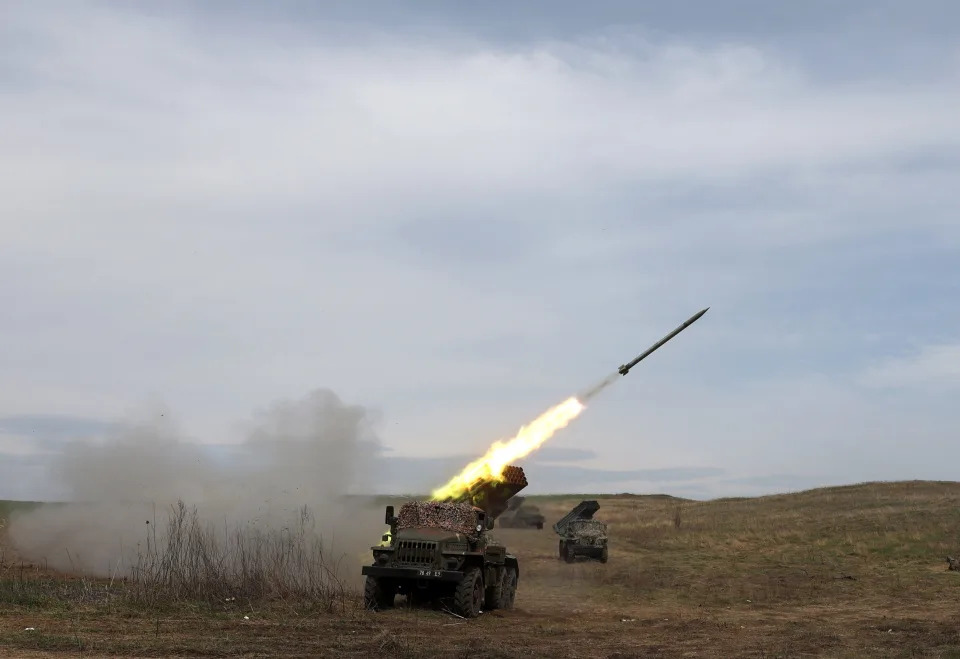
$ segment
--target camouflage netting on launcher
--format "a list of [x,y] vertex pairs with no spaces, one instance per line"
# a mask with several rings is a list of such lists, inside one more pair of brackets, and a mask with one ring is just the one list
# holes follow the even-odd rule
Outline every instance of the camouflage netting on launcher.
[[427,527],[442,528],[450,531],[470,535],[477,534],[476,527],[477,521],[475,511],[469,504],[461,503],[435,502],[416,501],[407,503],[402,506],[397,517],[398,529]]
[[605,535],[605,524],[596,520],[577,520],[568,524],[568,532],[583,537],[599,537]]

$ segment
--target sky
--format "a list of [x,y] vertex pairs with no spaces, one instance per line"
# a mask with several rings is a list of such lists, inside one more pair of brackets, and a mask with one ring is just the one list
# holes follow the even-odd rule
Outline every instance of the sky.
[[433,486],[557,402],[596,382],[705,306],[710,312],[595,400],[524,465],[532,494],[558,491],[663,493],[699,498],[754,495],[873,480],[955,479],[960,421],[960,197],[960,53],[955,2],[766,3],[759,0],[632,2],[376,2],[172,2],[149,6],[104,2],[4,2],[0,16],[0,499],[58,497],[50,464],[71,442],[86,441],[159,407],[175,418],[184,435],[224,460],[259,411],[323,388],[370,411],[380,443],[376,481],[385,492]]

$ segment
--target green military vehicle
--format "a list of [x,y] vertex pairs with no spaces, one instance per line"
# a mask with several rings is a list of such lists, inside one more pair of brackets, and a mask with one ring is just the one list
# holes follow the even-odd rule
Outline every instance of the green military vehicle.
[[474,618],[484,609],[512,609],[519,577],[519,565],[516,557],[490,535],[495,520],[507,507],[507,500],[528,485],[521,467],[507,466],[500,481],[480,479],[458,498],[444,501],[411,501],[403,504],[395,516],[393,506],[386,506],[385,522],[391,528],[383,544],[372,547],[373,563],[362,567],[362,574],[366,576],[364,599],[366,609],[379,610],[393,606],[397,594],[405,595],[409,601],[430,601],[451,600],[453,612],[465,618]]
[[544,526],[545,518],[537,506],[525,503],[525,497],[518,496],[514,496],[509,501],[507,510],[498,518],[497,523],[502,528],[535,528],[539,530]]
[[596,500],[585,500],[576,506],[553,526],[554,530],[561,538],[559,542],[559,557],[569,563],[574,562],[579,555],[606,563],[608,559],[608,547],[607,524],[592,517],[600,507]]

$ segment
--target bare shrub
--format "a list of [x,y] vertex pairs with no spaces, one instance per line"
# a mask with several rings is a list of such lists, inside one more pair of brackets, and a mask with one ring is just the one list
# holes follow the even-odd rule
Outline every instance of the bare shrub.
[[166,532],[158,539],[156,528],[151,530],[130,571],[130,595],[135,602],[148,605],[188,601],[225,602],[234,601],[281,600],[293,603],[306,603],[330,612],[345,605],[345,589],[337,573],[338,564],[327,555],[322,538],[316,531],[312,514],[306,506],[301,508],[296,519],[282,528],[259,528],[249,523],[232,528],[215,529],[212,524],[202,522],[196,507],[188,508],[181,500],[170,511]]
[[673,521],[675,528],[679,529],[681,527],[682,519],[682,515],[681,506],[676,506],[674,514]]

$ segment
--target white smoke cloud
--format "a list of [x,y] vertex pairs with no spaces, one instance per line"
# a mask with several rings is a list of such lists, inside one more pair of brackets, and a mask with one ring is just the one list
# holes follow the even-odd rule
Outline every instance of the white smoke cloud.
[[249,523],[263,530],[278,530],[295,520],[301,506],[307,506],[332,554],[346,558],[345,567],[354,567],[360,553],[379,537],[382,514],[347,495],[369,486],[370,466],[381,446],[373,431],[371,414],[363,407],[345,404],[329,390],[317,390],[298,400],[280,403],[258,416],[253,431],[237,448],[237,459],[230,462],[212,460],[196,442],[184,437],[165,411],[147,421],[130,425],[96,442],[72,442],[49,462],[54,475],[68,493],[68,503],[48,505],[13,515],[7,536],[22,557],[61,569],[105,575],[128,568],[154,524],[162,534],[169,510],[179,500],[198,509],[201,520],[215,529],[230,530]]

